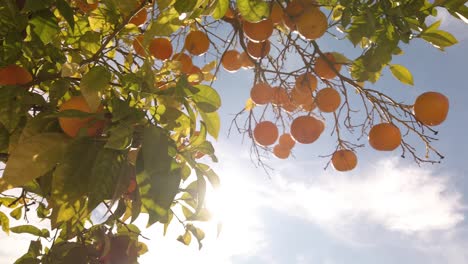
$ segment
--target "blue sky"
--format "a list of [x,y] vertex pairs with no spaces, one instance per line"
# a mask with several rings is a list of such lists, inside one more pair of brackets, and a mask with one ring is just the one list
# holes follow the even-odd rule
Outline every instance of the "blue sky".
[[[450,111],[446,122],[438,127],[440,140],[434,144],[446,157],[439,165],[423,164],[420,168],[410,160],[400,158],[400,152],[378,153],[367,147],[358,151],[359,164],[357,169],[349,173],[337,173],[331,169],[323,170],[327,160],[317,156],[332,152],[335,142],[325,132],[319,141],[310,145],[297,145],[294,150],[295,157],[284,161],[272,158],[267,163],[275,168],[270,178],[251,162],[249,154],[250,142],[242,143],[241,136],[233,134],[227,139],[227,131],[232,115],[242,108],[252,85],[252,75],[247,70],[232,75],[222,71],[219,79],[214,85],[224,99],[220,113],[223,122],[221,135],[215,146],[220,163],[214,165],[223,182],[222,189],[209,194],[208,201],[217,219],[223,222],[223,232],[216,239],[216,222],[203,224],[207,235],[204,248],[199,252],[195,244],[187,248],[174,239],[182,232],[175,222],[170,226],[170,232],[163,238],[161,226],[152,227],[143,233],[152,239],[146,242],[151,250],[139,260],[141,264],[168,263],[273,264],[388,264],[392,263],[411,264],[468,263],[468,226],[465,217],[468,200],[468,171],[465,160],[468,153],[466,140],[468,105],[468,92],[466,84],[466,63],[468,59],[468,26],[457,20],[449,19],[442,24],[442,28],[455,34],[461,43],[442,53],[423,41],[416,40],[411,46],[404,47],[405,55],[394,58],[394,63],[403,64],[413,72],[415,87],[405,86],[394,80],[389,71],[376,85],[383,90],[402,95],[401,99],[411,102],[424,91],[439,91],[448,96],[450,101]],[[0,234],[0,264],[10,263],[25,251],[30,237]],[[354,52],[340,42],[321,42],[331,51]],[[439,16],[446,17],[442,11]]]

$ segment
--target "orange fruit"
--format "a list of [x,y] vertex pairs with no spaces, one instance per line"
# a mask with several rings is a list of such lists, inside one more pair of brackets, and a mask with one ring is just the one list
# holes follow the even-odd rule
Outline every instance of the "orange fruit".
[[357,164],[357,158],[356,154],[352,151],[351,150],[343,149],[344,150],[339,150],[332,154],[332,163],[334,168],[338,171],[349,171],[355,168]]
[[288,3],[284,11],[285,15],[286,15],[294,22],[302,15],[306,7],[301,1],[294,0],[289,2]]
[[271,101],[272,104],[281,106],[288,103],[289,102],[289,98],[286,89],[279,87],[273,87],[273,95]]
[[295,118],[291,124],[290,132],[293,138],[298,142],[304,144],[309,144],[315,142],[320,136],[324,129],[324,125],[322,121],[319,120],[312,116],[300,116]]
[[334,112],[339,107],[341,103],[341,99],[340,95],[335,89],[331,88],[325,88],[318,91],[315,98],[315,103],[319,109],[323,112]]
[[270,51],[271,45],[268,39],[266,41],[258,43],[253,42],[251,41],[247,41],[247,51],[250,56],[255,59],[260,59],[268,55]]
[[295,141],[294,140],[291,136],[291,135],[287,133],[283,133],[279,138],[279,145],[281,145],[288,149],[292,149],[295,145]]
[[96,0],[95,3],[91,4],[86,1],[88,0],[75,0],[75,3],[79,10],[80,9],[82,12],[87,13],[88,13],[96,9],[97,9],[98,5],[98,1]]
[[290,153],[290,149],[280,144],[276,145],[275,145],[273,149],[273,153],[277,158],[282,159],[287,159],[289,157]]
[[286,112],[291,113],[295,111],[298,107],[298,106],[293,103],[289,100],[289,101],[281,106]]
[[449,102],[448,98],[444,95],[440,93],[436,92],[426,92],[417,97],[414,106],[414,114],[417,120],[424,124],[428,126],[435,126],[440,124],[446,119],[449,109]]
[[188,74],[192,69],[193,65],[192,60],[190,56],[184,53],[178,53],[173,55],[172,59],[181,63],[181,69],[180,67],[181,72]]
[[[76,137],[81,129],[86,129],[87,135],[93,137],[101,134],[105,124],[103,120],[97,120],[91,117],[84,118],[72,117],[59,117],[59,124],[62,129],[64,133],[71,137]],[[77,110],[88,113],[92,113],[84,97],[82,96],[75,96],[62,103],[59,108],[59,112],[67,110]],[[97,112],[102,112],[104,108],[100,105]]]
[[261,105],[270,103],[273,97],[273,90],[271,86],[270,85],[266,83],[261,82],[256,84],[252,87],[250,92],[250,96],[253,102],[258,105]]
[[147,9],[144,7],[134,15],[129,21],[129,23],[134,24],[134,25],[139,26],[145,23],[147,18]]
[[397,127],[391,123],[381,123],[372,127],[369,133],[368,138],[370,145],[375,149],[381,151],[391,151],[397,148],[401,143],[402,138],[401,133],[398,127]]
[[236,50],[230,50],[225,52],[221,60],[221,63],[225,70],[229,72],[235,72],[241,68],[242,67],[242,63],[239,52]]
[[312,96],[311,94],[307,95],[308,94],[301,93],[296,89],[292,89],[291,92],[291,102],[299,106],[303,104],[306,104],[313,101]]
[[254,23],[246,21],[243,21],[243,29],[245,36],[254,42],[262,42],[266,40],[272,35],[273,31],[273,23],[271,19],[266,19],[261,21]]
[[319,38],[324,35],[328,27],[328,23],[326,15],[319,9],[314,7],[306,8],[305,10],[298,18],[295,22],[296,23],[297,31],[306,39],[310,40],[314,40]]
[[172,44],[171,43],[169,39],[165,38],[155,38],[150,42],[149,49],[150,54],[156,58],[157,59],[164,60],[168,59],[172,56],[173,50]]
[[253,134],[254,139],[257,143],[258,144],[262,146],[267,146],[271,145],[275,143],[278,137],[278,130],[277,126],[273,123],[269,121],[262,121],[257,124],[254,129]]
[[204,32],[200,31],[191,31],[191,32],[187,34],[184,45],[184,47],[190,54],[198,56],[202,55],[208,51],[210,44],[209,38],[208,37]]
[[279,4],[276,2],[274,2],[272,7],[271,9],[270,18],[274,26],[275,25],[279,24],[282,22],[284,14],[283,7]]
[[24,68],[20,66],[14,64],[4,67],[0,68],[0,85],[23,85],[28,83],[32,81],[33,79],[31,74]]
[[136,37],[133,42],[133,46],[135,53],[141,56],[145,57],[147,56],[147,52],[145,47],[143,46],[144,36],[142,35],[140,35]]
[[[313,99],[309,99],[311,100],[307,100],[309,101],[301,105],[301,107],[304,111],[309,112],[313,111],[317,106],[314,101]],[[311,98],[310,96],[309,98]]]
[[297,30],[296,25],[293,21],[288,15],[284,14],[283,16],[282,25],[287,28],[290,32],[293,32]]
[[[331,79],[337,76],[337,72],[339,72],[341,68],[341,64],[337,64],[335,59],[332,53],[325,53],[326,60],[322,57],[318,57],[315,62],[314,69],[315,73],[322,78],[327,79]],[[328,64],[327,60],[333,65],[334,69]]]
[[239,60],[241,61],[242,67],[242,68],[247,69],[254,68],[255,66],[254,62],[252,60],[246,52],[242,52],[239,56]]
[[310,73],[306,72],[298,76],[295,81],[295,86],[294,88],[300,93],[309,95],[312,93],[311,92],[315,91],[317,87],[318,81],[316,77]]

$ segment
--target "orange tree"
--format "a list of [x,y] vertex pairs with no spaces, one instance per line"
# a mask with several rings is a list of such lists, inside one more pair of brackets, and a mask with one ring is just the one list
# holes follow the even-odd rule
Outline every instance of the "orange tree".
[[[444,121],[450,104],[444,95],[434,92],[424,93],[414,102],[400,102],[380,89],[366,88],[365,82],[377,82],[384,68],[389,68],[396,78],[406,84],[413,85],[411,73],[403,66],[391,63],[393,57],[402,54],[400,47],[419,37],[441,50],[456,43],[455,37],[439,28],[440,21],[427,25],[427,18],[436,15],[437,7],[446,9],[452,16],[467,21],[468,11],[464,1],[391,0],[373,1],[326,0],[106,0],[2,0],[0,6],[0,157],[6,165],[0,180],[0,223],[4,232],[27,233],[38,236],[17,263],[136,263],[138,256],[146,251],[139,228],[132,223],[142,214],[148,215],[148,226],[161,222],[165,231],[174,219],[186,229],[177,240],[187,245],[194,237],[200,245],[205,235],[196,223],[211,218],[204,201],[207,185],[218,186],[220,181],[215,172],[199,159],[204,156],[216,162],[213,146],[207,138],[217,138],[221,123],[217,111],[222,103],[219,94],[211,87],[221,67],[230,72],[248,68],[255,73],[252,85],[244,90],[251,97],[232,122],[231,128],[252,138],[252,152],[261,165],[263,150],[285,159],[296,144],[311,144],[320,137],[326,126],[332,126],[337,150],[327,156],[337,171],[352,170],[357,164],[357,139],[366,136],[371,147],[385,152],[399,148],[402,154],[411,156],[415,162],[438,162],[443,157],[431,144],[436,133],[433,127]],[[343,42],[349,41],[360,51],[358,57],[350,58],[336,50],[328,50],[316,41],[326,35]],[[50,228],[40,229],[32,225],[10,226],[10,219],[26,219],[33,209],[38,218],[48,220]],[[98,207],[106,209],[105,222],[93,225],[89,215]],[[424,143],[425,152],[411,144],[414,139]],[[41,244],[46,239],[51,243]]]

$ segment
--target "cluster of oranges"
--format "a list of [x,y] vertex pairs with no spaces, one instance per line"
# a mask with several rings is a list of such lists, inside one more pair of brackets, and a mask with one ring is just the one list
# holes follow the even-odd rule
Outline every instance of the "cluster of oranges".
[[[329,80],[338,76],[342,65],[337,62],[334,53],[320,53],[314,60],[312,69],[295,76],[295,82],[292,90],[279,86],[273,87],[265,82],[256,82],[250,90],[250,100],[257,105],[265,105],[270,104],[291,114],[303,113],[292,119],[288,131],[280,135],[277,125],[270,121],[261,121],[253,128],[253,137],[257,145],[265,147],[272,146],[274,155],[281,159],[287,159],[296,143],[310,144],[316,141],[325,130],[325,122],[311,112],[316,109],[323,113],[332,113],[338,110],[342,103],[339,91],[332,87],[318,88],[319,80]],[[240,19],[242,30],[247,40],[246,51],[242,52],[232,49],[224,52],[221,61],[222,66],[229,72],[234,72],[242,68],[253,68],[256,61],[268,55],[270,47],[269,39],[272,35],[275,28],[282,27],[297,32],[306,39],[312,40],[320,37],[326,32],[328,25],[326,16],[322,13],[314,1],[292,0],[284,8],[275,2],[272,6],[270,17],[256,23],[250,22]],[[203,74],[200,68],[193,64],[191,56],[201,56],[209,50],[210,41],[205,31],[193,30],[186,35],[183,51],[173,54],[173,47],[170,38],[158,37],[148,41],[141,34],[132,41],[135,53],[143,57],[151,56],[161,61],[172,60],[180,63],[180,72],[187,75],[198,74],[203,80]],[[446,118],[449,107],[448,97],[436,92],[427,92],[419,96],[414,103],[413,111],[415,119],[425,126],[435,126],[441,124]],[[392,151],[402,144],[402,134],[399,128],[390,121],[372,125],[368,135],[369,145],[378,151]],[[77,137],[81,130],[89,136],[97,136],[101,134],[106,122],[95,118],[59,117],[59,123],[63,131],[71,137]],[[22,67],[15,64],[0,68],[0,85],[25,85],[33,80],[31,73]],[[346,171],[354,169],[357,164],[357,157],[354,150],[341,147],[332,154],[331,162],[337,171]],[[59,108],[60,112],[71,109],[88,113],[92,112],[83,96],[74,96],[62,103]],[[140,26],[147,22],[148,10],[144,7],[129,19],[129,23]],[[89,12],[97,7],[97,3],[90,4],[82,0],[75,0],[75,5],[84,12]],[[238,19],[230,8],[225,16],[231,19]],[[164,86],[165,82],[158,82],[157,86]],[[96,112],[104,111],[101,105]],[[193,80],[192,84],[199,83]]]

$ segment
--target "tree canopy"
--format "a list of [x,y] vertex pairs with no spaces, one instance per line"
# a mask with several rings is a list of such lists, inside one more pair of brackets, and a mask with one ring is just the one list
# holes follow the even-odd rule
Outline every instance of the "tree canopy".
[[[231,131],[243,134],[252,141],[251,152],[259,165],[265,166],[263,157],[266,153],[285,160],[296,144],[311,144],[321,137],[326,125],[332,127],[336,145],[334,153],[322,153],[337,171],[348,171],[357,167],[359,147],[370,147],[378,151],[400,151],[402,156],[411,158],[417,163],[438,163],[444,156],[432,144],[437,134],[435,127],[445,121],[449,108],[448,97],[438,92],[424,92],[413,102],[400,101],[383,89],[369,88],[367,83],[377,83],[383,70],[388,68],[395,78],[407,85],[414,85],[411,73],[405,66],[392,63],[394,56],[403,56],[402,46],[420,38],[441,51],[457,43],[455,36],[439,28],[442,21],[429,22],[439,9],[445,9],[455,18],[468,22],[468,8],[463,0],[392,0],[370,1],[327,0],[1,0],[0,8],[0,159],[6,165],[0,180],[0,225],[5,233],[26,233],[36,236],[28,250],[16,263],[137,263],[138,256],[147,251],[140,228],[132,223],[143,214],[147,215],[148,225],[163,224],[165,232],[172,222],[183,225],[185,232],[175,239],[187,245],[196,240],[201,248],[205,234],[196,224],[211,219],[204,200],[207,188],[220,186],[220,179],[210,166],[210,162],[218,162],[212,142],[218,138],[221,123],[218,113],[222,100],[214,87],[219,71],[253,70],[252,86],[243,90],[251,99],[239,103],[240,110],[232,120]],[[326,37],[332,41],[351,42],[358,54],[355,58],[336,50],[329,50],[320,40]],[[40,229],[33,225],[10,226],[10,220],[27,219],[29,213],[50,222],[50,228]],[[105,222],[96,224],[91,221],[91,213],[97,208],[106,208]],[[368,138],[368,145],[357,143],[359,138]]]

